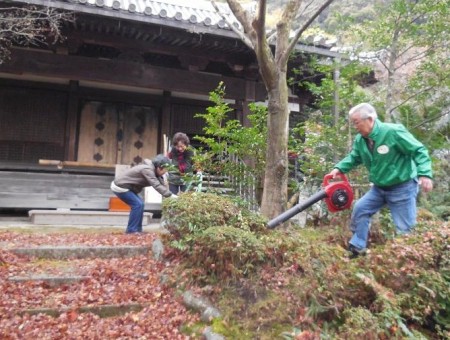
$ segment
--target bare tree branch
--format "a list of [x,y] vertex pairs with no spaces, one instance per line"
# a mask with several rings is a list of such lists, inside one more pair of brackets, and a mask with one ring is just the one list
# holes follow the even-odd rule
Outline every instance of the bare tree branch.
[[[394,68],[394,72],[395,71],[403,67],[404,66],[409,64],[415,61],[421,60],[425,58],[432,49],[432,47],[430,47],[425,50],[410,57],[406,59],[406,60],[399,64]],[[397,55],[397,58],[399,58],[399,55]]]
[[[314,3],[318,3],[313,1],[315,0],[312,0],[303,6],[301,6],[301,10],[298,12],[296,18],[300,18],[301,16],[305,17],[307,16],[315,10],[314,6],[312,6]],[[312,11],[308,11],[308,8],[309,10],[311,6],[311,10]]]
[[[265,38],[265,33],[266,12],[267,4],[266,0],[260,0],[258,7],[258,10],[257,15],[254,21],[253,22],[253,26],[257,33],[258,32],[264,32],[261,36],[264,35]],[[261,39],[260,37],[259,40]]]
[[377,59],[383,66],[386,70],[389,70],[389,67],[385,62],[384,60],[381,56],[377,58]]
[[290,53],[293,49],[295,46],[301,35],[312,23],[320,14],[322,12],[335,0],[327,0],[310,18],[302,27],[295,32],[294,37],[291,41],[291,42],[288,48],[288,52]]
[[275,58],[279,66],[286,65],[290,54],[289,45],[288,47],[291,30],[293,20],[296,16],[299,11],[302,1],[303,0],[290,0],[284,9],[281,19],[277,25],[277,31],[276,52],[275,50],[276,55]]
[[256,33],[254,29],[251,24],[253,19],[249,14],[242,6],[240,3],[235,0],[227,0],[227,2],[234,15],[242,25],[244,30],[244,34],[251,40],[253,45],[255,44],[256,38]]
[[253,49],[254,47],[252,42],[244,33],[234,26],[234,25],[220,10],[215,1],[211,1],[211,3],[216,11],[228,25],[239,37],[249,48]]
[[430,86],[426,88],[425,88],[420,91],[413,93],[415,94],[410,95],[405,99],[401,102],[395,106],[391,108],[391,112],[408,102],[410,100],[416,97],[421,94],[429,91],[434,88],[436,88],[436,86]]
[[425,124],[440,118],[450,113],[448,112],[450,111],[444,111],[444,112],[438,115],[427,119],[413,127],[413,129],[417,128]]
[[72,14],[53,9],[46,7],[26,6],[24,7],[4,7],[0,8],[0,64],[9,58],[10,50],[13,45],[26,46],[36,46],[53,44],[64,39],[61,30],[61,25],[63,21],[73,21],[74,18]]

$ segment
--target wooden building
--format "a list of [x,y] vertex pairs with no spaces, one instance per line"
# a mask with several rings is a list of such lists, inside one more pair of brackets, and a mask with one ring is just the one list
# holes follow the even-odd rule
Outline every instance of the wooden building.
[[[217,87],[220,81],[225,83],[227,97],[235,107],[235,117],[245,123],[248,102],[266,100],[266,92],[258,72],[258,67],[254,54],[237,36],[214,10],[209,1],[167,0],[163,1],[141,0],[16,0],[8,2],[2,6],[43,5],[74,12],[76,21],[65,23],[63,29],[66,39],[59,44],[30,48],[16,47],[12,49],[11,59],[0,65],[0,205],[1,209],[61,208],[82,209],[107,209],[110,195],[109,185],[115,170],[104,166],[108,164],[136,164],[163,151],[163,138],[181,130],[191,136],[202,134],[203,121],[193,116],[208,107],[208,94]],[[89,166],[57,166],[38,164],[40,159],[70,161]],[[331,57],[338,56],[326,48],[298,45],[306,52],[322,54]],[[229,20],[239,25],[229,11]]]

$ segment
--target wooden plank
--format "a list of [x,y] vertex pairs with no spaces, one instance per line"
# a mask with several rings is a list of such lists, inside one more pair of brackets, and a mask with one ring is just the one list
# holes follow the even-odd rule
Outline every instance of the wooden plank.
[[109,206],[109,199],[113,194],[110,189],[110,183],[115,176],[110,175],[104,176],[73,174],[57,173],[20,172],[6,171],[0,171],[0,208],[20,208],[29,209],[33,208],[40,209],[48,208],[55,209],[59,208],[80,209],[87,209],[92,210],[99,209],[103,209],[107,210]]
[[60,168],[62,168],[66,166],[77,167],[92,167],[109,168],[113,168],[115,169],[116,164],[102,163],[81,162],[77,161],[68,161],[54,160],[40,159],[39,162],[40,165],[51,165],[56,166]]
[[12,196],[5,195],[0,204],[0,208],[29,209],[56,209],[60,208],[75,209],[98,210],[108,210],[108,199],[95,199],[91,197],[89,200],[82,200],[77,197],[74,197],[70,200],[49,200],[46,196],[37,194],[31,194],[27,193],[22,195],[10,195]]
[[34,172],[57,173],[75,174],[94,175],[114,175],[115,171],[115,168],[101,167],[78,167],[66,166],[62,169],[59,169],[55,166],[39,165],[38,162],[34,163],[10,162],[0,162],[0,171],[26,172]]
[[47,186],[52,183],[54,187],[59,186],[73,187],[83,184],[87,186],[97,182],[100,185],[108,183],[113,176],[102,176],[82,175],[58,173],[38,173],[26,172],[0,171],[0,179],[3,184],[0,189],[13,183],[17,183],[19,185],[25,182],[31,183],[35,186]]

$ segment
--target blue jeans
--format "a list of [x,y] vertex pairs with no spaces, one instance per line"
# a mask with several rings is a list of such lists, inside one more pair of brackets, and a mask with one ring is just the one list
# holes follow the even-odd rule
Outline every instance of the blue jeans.
[[126,230],[126,233],[131,233],[142,232],[142,226],[145,204],[143,200],[140,196],[135,193],[131,191],[128,191],[123,193],[119,193],[115,192],[116,196],[120,198],[120,199],[131,207],[128,223]]
[[409,233],[416,223],[416,200],[419,189],[417,178],[412,180],[386,188],[374,186],[359,200],[356,203],[353,209],[350,226],[353,235],[349,242],[353,246],[360,250],[367,247],[368,236],[370,227],[370,218],[386,204],[389,208],[398,234],[405,234]]

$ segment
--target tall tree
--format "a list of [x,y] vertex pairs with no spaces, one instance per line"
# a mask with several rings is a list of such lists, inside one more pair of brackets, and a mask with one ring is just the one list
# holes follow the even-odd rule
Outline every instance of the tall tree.
[[49,44],[54,43],[63,39],[61,31],[61,25],[63,21],[73,21],[73,15],[68,13],[46,7],[31,6],[17,7],[9,7],[4,4],[0,6],[0,65],[9,58],[11,47],[15,45],[24,46],[39,46],[43,44]]
[[[386,72],[386,80],[383,84],[384,102],[386,115],[384,120],[389,121],[395,118],[394,114],[400,106],[426,92],[433,91],[440,88],[448,82],[449,73],[448,68],[448,56],[449,26],[448,15],[450,4],[449,0],[393,0],[386,3],[381,3],[376,6],[377,12],[383,14],[365,21],[352,27],[350,31],[356,33],[356,39],[360,41],[363,49],[375,51],[375,56]],[[429,82],[424,86],[407,87],[411,75],[421,73],[420,79],[429,77],[433,78],[433,82]],[[440,72],[434,73],[432,64]],[[406,88],[410,93],[405,93]]]
[[[264,184],[261,207],[261,213],[268,218],[273,218],[285,210],[287,202],[288,170],[288,133],[289,115],[288,100],[287,67],[289,57],[302,34],[313,22],[334,0],[289,0],[282,10],[282,14],[276,25],[276,29],[274,33],[266,35],[266,22],[267,0],[258,0],[256,11],[252,12],[245,9],[238,0],[227,0],[229,7],[242,26],[242,29],[238,29],[231,25],[230,26],[255,53],[259,66],[259,70],[268,94],[268,135]],[[302,17],[307,19],[300,25],[295,21]],[[269,43],[272,39],[276,42],[274,50]],[[216,9],[220,12],[213,0],[212,2]],[[298,27],[294,32],[293,27]]]

